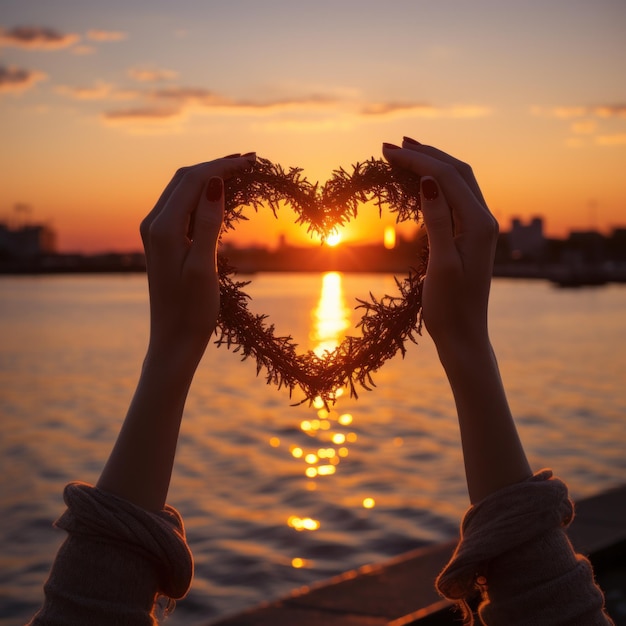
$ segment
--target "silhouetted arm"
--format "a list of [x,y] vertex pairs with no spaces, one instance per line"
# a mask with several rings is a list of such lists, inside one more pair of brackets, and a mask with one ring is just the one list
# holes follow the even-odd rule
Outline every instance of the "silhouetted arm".
[[440,151],[405,138],[402,149],[386,144],[383,151],[390,163],[410,169],[421,176],[421,205],[430,245],[428,266],[423,288],[423,321],[434,341],[452,389],[458,414],[468,490],[472,504],[463,521],[460,541],[451,560],[437,580],[437,588],[444,596],[460,603],[472,624],[466,601],[478,591],[484,596],[478,612],[483,624],[514,626],[540,625],[601,626],[612,623],[603,610],[604,597],[594,581],[590,563],[574,551],[564,530],[574,516],[566,485],[546,470],[533,475],[513,421],[488,332],[488,302],[498,228],[469,166]]
[[[222,177],[227,177],[248,166],[255,159],[253,155],[218,160],[183,169],[176,174],[149,215],[142,222],[141,229],[146,255],[150,297],[150,340],[139,383],[120,433],[97,485],[101,489],[126,499],[148,510],[157,511],[163,507],[168,490],[185,400],[196,369],[215,327],[219,308],[219,290],[216,265],[216,245],[222,221],[224,205]],[[188,232],[192,221],[194,232]]]
[[223,179],[249,166],[255,155],[222,159],[179,170],[140,227],[146,253],[150,300],[150,340],[136,391],[115,444],[96,487],[81,483],[70,483],[63,494],[68,509],[55,524],[69,533],[57,555],[44,588],[46,601],[31,623],[38,626],[50,624],[103,624],[155,625],[155,603],[159,594],[175,599],[185,596],[191,581],[194,565],[186,541],[182,519],[174,509],[165,505],[186,397],[200,359],[215,328],[219,306],[219,292],[216,263],[216,246],[224,212]]
[[532,474],[513,421],[488,333],[487,312],[494,254],[498,231],[497,222],[487,207],[469,166],[432,147],[421,146],[405,141],[404,149],[386,147],[384,153],[390,162],[412,169],[422,176],[421,188],[422,210],[428,234],[430,250],[427,272],[423,289],[423,317],[426,328],[434,341],[452,388],[458,413],[470,500],[475,503],[504,486],[524,480]]

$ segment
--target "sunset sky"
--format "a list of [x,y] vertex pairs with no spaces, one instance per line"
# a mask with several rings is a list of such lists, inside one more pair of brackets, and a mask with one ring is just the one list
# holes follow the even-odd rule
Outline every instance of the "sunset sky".
[[[404,134],[437,146],[472,164],[492,209],[506,231],[512,216],[544,215],[548,234],[562,236],[572,229],[609,229],[626,225],[626,2],[622,0],[377,0],[227,0],[106,0],[2,0],[0,7],[0,221],[44,222],[56,229],[61,251],[135,250],[141,246],[137,226],[177,167],[236,152],[253,151],[282,165],[303,167],[309,179],[324,181],[335,168],[379,155],[382,141],[400,143]],[[264,213],[234,233],[239,242],[274,245],[281,232],[293,243],[302,243],[307,236],[292,225],[294,215],[286,209],[280,222]],[[361,219],[348,227],[345,239],[378,238],[391,218],[366,210]]]

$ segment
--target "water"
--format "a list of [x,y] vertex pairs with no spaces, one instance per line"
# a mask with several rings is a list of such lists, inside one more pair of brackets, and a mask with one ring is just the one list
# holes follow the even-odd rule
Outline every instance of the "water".
[[[467,500],[453,403],[431,342],[425,337],[405,355],[388,362],[375,376],[376,390],[362,393],[357,401],[342,397],[329,417],[306,405],[292,408],[288,396],[255,376],[255,365],[222,348],[209,347],[189,397],[169,499],[183,514],[197,565],[193,588],[167,623],[191,625],[238,611],[307,583],[423,545],[455,537]],[[4,277],[0,280],[0,498],[3,522],[0,531],[0,625],[23,624],[41,603],[43,582],[62,536],[50,523],[63,512],[62,487],[70,480],[96,481],[126,410],[138,374],[147,338],[147,296],[144,276],[98,276]],[[492,334],[512,407],[534,468],[550,466],[568,482],[574,497],[587,496],[625,481],[626,407],[626,288],[620,287],[561,292],[542,282],[495,281],[492,298]],[[254,311],[268,313],[280,333],[291,333],[303,348],[317,348],[347,323],[355,325],[354,297],[395,292],[391,275],[336,275],[260,274],[249,287]]]

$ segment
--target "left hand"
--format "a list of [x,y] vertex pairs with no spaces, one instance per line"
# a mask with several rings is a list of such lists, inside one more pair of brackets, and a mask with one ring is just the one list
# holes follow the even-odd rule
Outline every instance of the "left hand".
[[216,325],[220,302],[216,258],[216,247],[223,219],[224,205],[223,180],[249,168],[257,156],[251,153],[243,156],[234,155],[178,170],[151,211],[142,222],[140,229],[146,256],[150,298],[150,341],[148,356],[162,359],[195,369],[204,352]]

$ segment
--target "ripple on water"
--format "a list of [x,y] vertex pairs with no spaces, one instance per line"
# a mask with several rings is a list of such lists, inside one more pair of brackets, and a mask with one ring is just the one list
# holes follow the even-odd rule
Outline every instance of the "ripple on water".
[[[467,500],[453,401],[430,340],[422,336],[418,346],[410,345],[405,358],[390,361],[374,377],[377,387],[355,401],[344,396],[337,402],[331,421],[346,412],[354,419],[341,433],[356,433],[334,475],[305,478],[306,461],[291,454],[292,445],[311,453],[328,444],[302,431],[301,422],[318,416],[311,406],[292,407],[288,394],[268,386],[255,373],[255,363],[210,345],[189,398],[178,449],[170,502],[182,512],[197,565],[192,591],[167,622],[172,626],[191,626],[287,593],[291,589],[431,542],[455,538]],[[12,304],[0,309],[0,431],[0,501],[4,518],[0,536],[0,615],[14,615],[14,624],[25,623],[42,600],[42,584],[63,534],[50,527],[63,510],[62,488],[69,479],[95,481],[123,419],[143,357],[147,337],[145,277],[57,277],[51,280],[0,279],[0,302]],[[495,281],[492,291],[492,333],[512,408],[534,467],[550,465],[567,480],[576,498],[623,482],[625,466],[626,351],[615,349],[626,341],[626,290],[599,290],[590,298],[556,292],[538,283]],[[256,276],[250,288],[256,307],[297,338],[304,350],[309,336],[311,312],[319,300],[321,276]],[[346,302],[370,290],[379,295],[389,289],[389,276],[343,276]],[[292,517],[315,520],[318,530],[297,530],[288,523]]]

